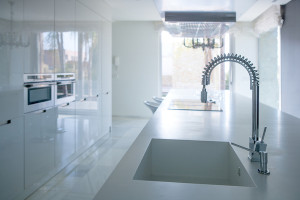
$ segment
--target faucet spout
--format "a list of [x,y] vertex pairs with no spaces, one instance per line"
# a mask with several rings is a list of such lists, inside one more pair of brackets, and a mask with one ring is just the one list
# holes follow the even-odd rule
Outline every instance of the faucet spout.
[[253,83],[252,96],[252,138],[255,142],[259,140],[259,84],[256,82]]
[[201,92],[201,102],[203,103],[207,103],[207,92],[205,86],[204,84]]
[[[206,85],[210,85],[210,79],[211,73],[214,68],[220,64],[224,62],[233,62],[238,63],[244,67],[247,71],[250,77],[250,88],[252,91],[252,135],[249,139],[249,148],[252,149],[255,145],[258,140],[259,142],[259,75],[253,66],[253,65],[249,60],[245,58],[240,55],[234,54],[223,54],[220,56],[218,56],[211,60],[209,63],[204,69],[202,77],[202,83],[203,87],[201,93],[201,102],[206,103],[207,101],[207,96]],[[255,154],[252,153],[254,152],[249,152],[249,158],[253,161],[259,161],[259,157]]]

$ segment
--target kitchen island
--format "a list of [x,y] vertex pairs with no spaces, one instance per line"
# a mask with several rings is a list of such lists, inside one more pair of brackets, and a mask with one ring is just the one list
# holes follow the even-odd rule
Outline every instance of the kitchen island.
[[264,140],[268,145],[267,150],[269,154],[269,158],[268,167],[271,173],[270,175],[263,175],[256,172],[259,167],[259,162],[250,162],[247,157],[249,152],[236,147],[232,147],[254,182],[254,187],[185,183],[138,180],[134,180],[135,173],[152,139],[192,140],[201,141],[213,141],[234,142],[244,146],[248,147],[248,139],[251,134],[251,99],[229,93],[225,94],[221,105],[223,112],[209,111],[169,110],[168,107],[171,99],[199,99],[199,95],[196,94],[195,90],[172,90],[140,134],[96,196],[94,200],[182,200],[186,199],[191,200],[215,200],[219,199],[232,200],[299,200],[300,198],[300,158],[299,154],[300,134],[300,119],[274,109],[260,103],[260,137],[264,126],[269,127]]

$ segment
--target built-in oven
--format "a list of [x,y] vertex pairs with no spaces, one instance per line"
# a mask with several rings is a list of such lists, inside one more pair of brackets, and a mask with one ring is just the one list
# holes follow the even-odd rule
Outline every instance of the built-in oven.
[[54,79],[54,75],[50,74],[24,74],[24,113],[32,112],[38,110],[54,106],[54,86],[55,84]]
[[55,105],[59,105],[71,102],[75,100],[75,74],[73,73],[58,73],[60,74],[55,74],[55,79],[56,83],[55,90]]

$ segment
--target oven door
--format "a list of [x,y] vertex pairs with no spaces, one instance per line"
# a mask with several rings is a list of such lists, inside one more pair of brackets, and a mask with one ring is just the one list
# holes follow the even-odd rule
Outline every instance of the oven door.
[[24,87],[24,113],[26,113],[54,106],[54,87],[53,83],[36,83],[32,84],[25,84]]
[[71,102],[75,100],[75,81],[59,81],[61,82],[57,82],[55,89],[55,105],[59,105]]

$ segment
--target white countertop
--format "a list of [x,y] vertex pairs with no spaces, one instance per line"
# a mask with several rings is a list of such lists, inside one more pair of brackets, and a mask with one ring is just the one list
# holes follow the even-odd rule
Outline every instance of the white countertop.
[[169,139],[219,141],[227,141],[234,142],[247,147],[252,125],[251,120],[251,99],[236,95],[227,94],[225,100],[227,103],[222,106],[223,112],[172,110],[168,110],[168,107],[170,99],[198,99],[194,90],[185,91],[181,90],[177,90],[171,92],[162,104],[118,165],[96,196],[95,200],[182,200],[186,199],[191,200],[215,200],[219,199],[238,200],[284,200],[300,200],[300,159],[299,153],[300,145],[300,119],[278,111],[260,103],[260,136],[264,126],[268,126],[265,141],[268,145],[267,150],[269,154],[269,160],[268,167],[271,173],[269,176],[258,174],[257,170],[259,166],[258,162],[250,162],[247,157],[248,151],[233,147],[251,177],[256,185],[256,187],[247,187],[215,185],[182,183],[153,181],[133,180],[135,173],[152,138]]

